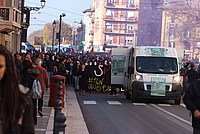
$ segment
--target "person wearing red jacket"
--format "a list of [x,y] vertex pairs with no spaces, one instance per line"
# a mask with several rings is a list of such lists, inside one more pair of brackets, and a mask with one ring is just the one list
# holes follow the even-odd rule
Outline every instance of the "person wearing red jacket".
[[[35,63],[36,67],[34,68],[40,71],[40,74],[38,75],[38,79],[40,83],[42,91],[42,95],[41,98],[38,98],[38,113],[42,118],[43,114],[42,112],[43,102],[43,98],[44,92],[47,92],[49,88],[50,84],[48,77],[48,74],[46,69],[42,67],[42,60],[40,58],[36,58]],[[37,103],[37,98],[35,101],[36,105]]]

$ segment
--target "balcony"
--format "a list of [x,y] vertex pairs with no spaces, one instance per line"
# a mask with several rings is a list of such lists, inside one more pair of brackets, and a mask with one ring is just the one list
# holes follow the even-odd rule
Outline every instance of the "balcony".
[[111,16],[106,16],[104,20],[109,20],[107,21],[111,20],[113,20],[115,19]]
[[123,23],[130,22],[135,22],[133,23],[138,22],[138,18],[136,17],[130,17],[128,18],[124,17],[118,18],[120,17],[115,17],[115,18],[111,16],[107,16],[103,19],[106,21],[113,22],[119,22]]
[[114,7],[115,4],[113,3],[106,3],[106,7]]
[[106,3],[105,8],[112,9],[118,9],[131,10],[138,10],[138,5],[133,3],[128,3],[128,5],[125,1],[124,3]]
[[138,5],[133,3],[130,3],[126,5],[127,8],[136,9],[138,9]]
[[14,31],[19,31],[19,30],[21,27],[21,11],[16,8],[12,7],[4,7],[0,6],[0,32],[3,33],[8,33]]
[[134,30],[125,30],[126,33],[129,33],[133,34],[134,32]]
[[137,17],[130,17],[125,19],[127,20],[125,21],[137,22],[138,21]]
[[105,33],[112,33],[113,30],[108,28],[106,28],[105,31]]

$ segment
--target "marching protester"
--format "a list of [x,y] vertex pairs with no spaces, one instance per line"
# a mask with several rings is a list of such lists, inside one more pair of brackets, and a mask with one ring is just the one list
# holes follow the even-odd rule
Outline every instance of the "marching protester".
[[48,72],[49,80],[51,80],[49,79],[53,76],[54,68],[54,62],[51,55],[50,54],[46,54],[44,59],[43,62],[43,66],[47,71]]
[[22,86],[18,86],[17,74],[16,73],[13,57],[12,56],[6,48],[2,45],[0,45],[0,104],[1,102],[0,109],[0,133],[5,134],[34,134],[34,124],[32,114],[32,106],[31,93],[30,89],[26,88]]
[[71,62],[72,62],[71,58],[68,57],[65,64],[66,68],[66,84],[71,84],[70,76],[71,68]]
[[42,117],[43,115],[42,110],[43,104],[43,100],[44,92],[48,91],[48,89],[50,85],[48,77],[48,74],[45,68],[42,67],[42,60],[40,58],[36,58],[35,63],[36,67],[34,68],[40,71],[40,72],[38,76],[38,81],[40,82],[42,93],[41,97],[37,99],[36,98],[33,102],[36,107],[37,103],[37,101],[38,99],[38,114]]
[[78,72],[81,67],[80,65],[80,61],[76,60],[74,64],[73,65],[72,69],[73,83],[75,90],[76,91],[80,90],[79,89],[79,79]]
[[[32,86],[34,81],[37,77],[39,74],[41,72],[33,67],[32,59],[31,61],[28,57],[26,61],[25,59],[22,63],[23,67],[23,76],[21,80],[21,84],[26,87],[30,89],[32,89]],[[35,125],[37,125],[37,113],[36,106],[33,102],[33,107],[32,111],[33,110],[32,114],[34,121]],[[32,101],[34,102],[34,98]]]
[[85,95],[85,91],[87,87],[87,85],[88,73],[86,71],[84,63],[83,65],[82,63],[81,67],[78,72],[79,80],[79,94],[81,95]]
[[20,81],[22,77],[23,71],[22,58],[23,58],[22,54],[17,52],[17,53],[14,54],[15,62],[16,69],[17,71],[18,80],[20,83]]
[[57,68],[58,69],[58,73],[56,74],[61,75],[65,77],[66,77],[66,69],[67,71],[66,66],[65,64],[66,60],[63,56],[63,58],[61,58]]
[[198,80],[191,82],[188,88],[185,93],[183,100],[184,104],[185,104],[187,109],[191,111],[192,116],[192,120],[193,134],[200,134],[200,81]]
[[[198,74],[196,70],[195,71],[195,67],[194,63],[192,63],[190,64],[190,68],[187,72],[186,70],[187,84],[188,85],[192,82],[198,79]],[[186,88],[186,90],[187,90],[187,89]]]

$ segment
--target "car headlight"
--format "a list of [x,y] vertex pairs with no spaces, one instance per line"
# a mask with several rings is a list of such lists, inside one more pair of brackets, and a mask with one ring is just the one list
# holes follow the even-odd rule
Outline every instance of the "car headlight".
[[136,74],[135,77],[136,80],[143,80],[143,79],[142,75]]
[[180,76],[174,76],[173,79],[173,83],[180,83]]

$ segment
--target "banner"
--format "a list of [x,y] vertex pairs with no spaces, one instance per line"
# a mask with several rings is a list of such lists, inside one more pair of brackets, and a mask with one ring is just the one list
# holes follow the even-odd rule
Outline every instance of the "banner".
[[151,95],[154,96],[166,96],[166,78],[158,78],[154,77],[152,78],[151,79]]
[[115,75],[119,74],[124,75],[124,70],[125,60],[125,56],[123,55],[113,55],[111,56],[112,66],[111,73]]

